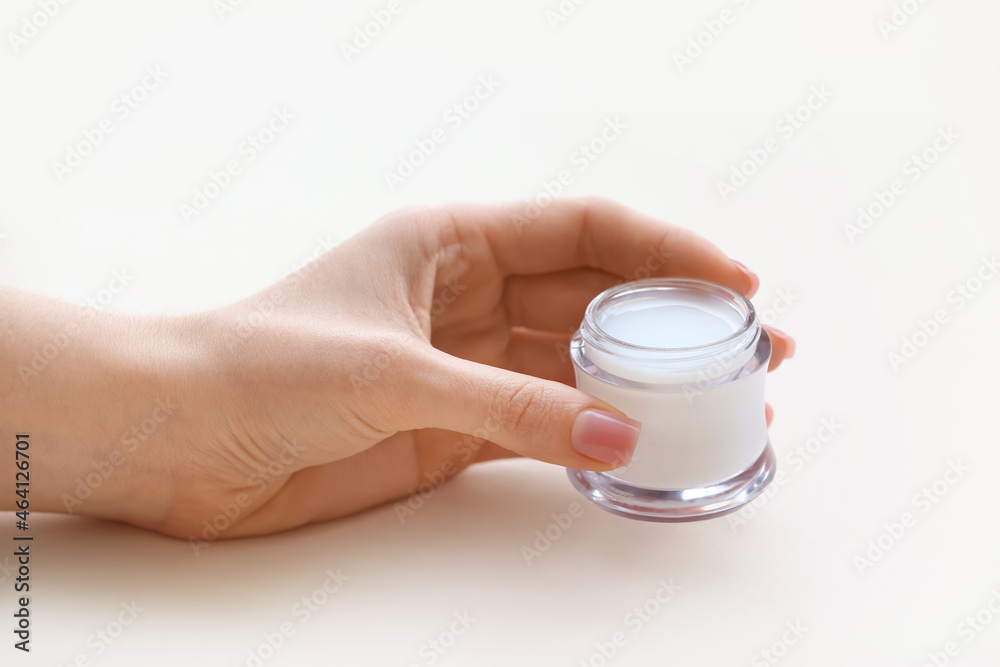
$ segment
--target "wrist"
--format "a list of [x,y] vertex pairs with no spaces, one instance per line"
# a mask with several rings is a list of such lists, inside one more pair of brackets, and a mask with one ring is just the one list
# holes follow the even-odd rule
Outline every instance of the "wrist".
[[[186,422],[199,376],[204,374],[205,357],[196,332],[198,317],[158,318],[102,313],[32,295],[3,293],[15,334],[5,343],[4,355],[20,372],[4,378],[3,394],[8,398],[4,433],[31,433],[31,510],[70,513],[125,521],[159,530],[173,517],[181,488],[182,463],[187,457]],[[45,345],[63,333],[66,343],[54,353]],[[12,510],[13,494],[4,494],[0,507]],[[46,364],[32,363],[40,350]]]

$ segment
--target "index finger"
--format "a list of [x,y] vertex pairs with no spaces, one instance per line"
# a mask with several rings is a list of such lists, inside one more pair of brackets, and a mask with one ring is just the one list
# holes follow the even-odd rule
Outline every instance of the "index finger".
[[645,215],[616,202],[603,198],[580,197],[554,200],[543,208],[531,202],[461,207],[450,212],[462,235],[479,233],[486,240],[502,275],[532,275],[589,266],[622,277],[692,277],[719,283],[749,295],[756,287],[756,278],[708,240],[685,228]]

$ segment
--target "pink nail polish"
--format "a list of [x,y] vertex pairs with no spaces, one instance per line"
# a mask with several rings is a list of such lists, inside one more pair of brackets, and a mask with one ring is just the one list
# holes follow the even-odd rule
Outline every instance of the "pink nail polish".
[[626,417],[595,409],[587,409],[578,415],[572,428],[571,443],[574,450],[583,455],[602,462],[622,466],[627,465],[631,460],[640,432],[640,423]]
[[750,282],[750,287],[746,295],[748,298],[752,298],[758,290],[760,285],[760,281],[759,276],[751,270],[744,264],[736,260],[731,260],[745,275]]

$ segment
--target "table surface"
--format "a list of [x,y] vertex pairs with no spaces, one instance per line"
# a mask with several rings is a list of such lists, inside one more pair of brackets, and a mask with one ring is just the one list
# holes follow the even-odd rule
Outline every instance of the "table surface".
[[[486,6],[454,0],[359,2],[192,0],[156,4],[105,0],[64,4],[15,0],[0,11],[7,34],[0,56],[0,281],[76,301],[98,298],[117,270],[133,277],[107,308],[143,312],[185,312],[222,305],[259,290],[385,213],[408,204],[535,198],[565,170],[564,194],[601,194],[699,231],[762,275],[755,303],[765,320],[797,336],[798,355],[768,378],[768,399],[777,412],[770,434],[784,476],[756,506],[728,518],[675,526],[634,522],[607,514],[578,497],[560,468],[527,459],[480,464],[435,492],[404,522],[391,504],[344,520],[267,537],[214,544],[196,556],[187,543],[114,523],[64,516],[35,518],[32,654],[14,651],[9,632],[0,652],[3,665],[657,665],[996,665],[1000,651],[1000,535],[993,514],[999,453],[996,436],[1000,279],[995,279],[998,246],[998,4],[990,3],[727,1],[712,3],[513,1]],[[196,215],[184,208],[232,160],[241,168]],[[15,603],[10,555],[0,561],[0,609],[9,620]],[[243,144],[277,113],[286,117],[272,141],[251,151]],[[403,178],[385,177],[429,140],[435,150]],[[614,142],[596,141],[610,122]]]

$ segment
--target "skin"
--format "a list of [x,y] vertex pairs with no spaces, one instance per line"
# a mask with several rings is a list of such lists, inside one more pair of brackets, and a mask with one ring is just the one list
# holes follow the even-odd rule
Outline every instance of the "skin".
[[[697,277],[726,285],[750,296],[759,283],[755,275],[697,234],[599,198],[558,199],[533,220],[524,218],[524,203],[406,209],[386,216],[283,281],[228,307],[191,316],[149,317],[83,311],[77,306],[10,288],[0,288],[4,369],[0,384],[6,408],[0,416],[4,434],[31,433],[31,511],[74,513],[122,521],[184,539],[212,539],[264,534],[345,516],[403,497],[422,483],[440,483],[475,462],[521,455],[558,465],[599,471],[615,468],[574,450],[573,422],[584,409],[620,412],[575,388],[566,346],[592,297],[643,267],[654,252],[666,257],[652,275]],[[771,371],[795,351],[792,338],[770,327],[773,346]],[[57,339],[64,343],[40,371],[30,367],[41,346]],[[229,512],[220,534],[206,533],[206,525]],[[10,490],[0,500],[1,509],[14,511],[17,498]],[[13,455],[2,460],[4,479],[14,479]],[[625,458],[634,443],[622,442]]]

